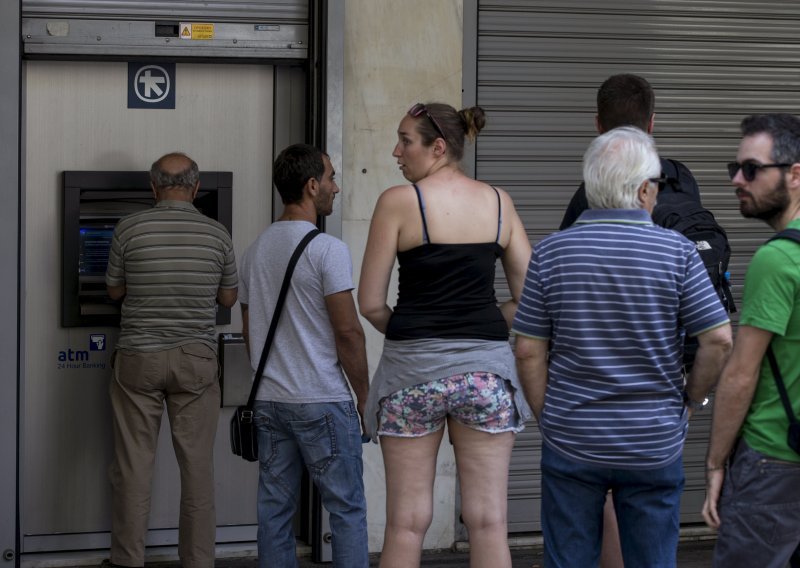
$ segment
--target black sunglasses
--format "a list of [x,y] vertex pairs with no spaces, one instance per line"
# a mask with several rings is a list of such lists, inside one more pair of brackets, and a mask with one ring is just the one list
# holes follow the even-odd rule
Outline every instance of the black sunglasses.
[[660,191],[662,190],[664,186],[671,179],[663,176],[662,177],[654,178],[648,178],[648,181],[655,184],[658,184],[659,190]]
[[754,162],[746,161],[744,163],[732,162],[728,163],[727,166],[729,176],[732,181],[740,169],[745,180],[749,182],[754,180],[758,171],[765,168],[778,167],[788,167],[792,165],[787,163],[763,164],[759,164]]
[[417,103],[409,109],[408,114],[413,117],[416,118],[424,114],[426,115],[433,125],[438,134],[442,138],[446,141],[447,139],[442,129],[436,120],[423,103]]

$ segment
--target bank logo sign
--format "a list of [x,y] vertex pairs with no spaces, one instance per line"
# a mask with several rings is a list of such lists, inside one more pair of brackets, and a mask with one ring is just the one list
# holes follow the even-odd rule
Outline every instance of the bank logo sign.
[[89,349],[75,349],[68,347],[59,351],[57,358],[57,368],[60,370],[75,369],[106,369],[108,361],[106,354],[107,347],[106,334],[93,333],[88,335],[86,347]]
[[89,347],[91,351],[105,351],[106,339],[105,334],[90,334],[90,342]]
[[175,109],[175,63],[166,63],[160,62],[156,64],[137,62],[128,62],[128,108]]

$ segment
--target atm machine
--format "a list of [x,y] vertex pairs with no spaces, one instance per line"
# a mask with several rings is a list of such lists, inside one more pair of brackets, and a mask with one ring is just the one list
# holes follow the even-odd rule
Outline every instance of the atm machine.
[[[117,222],[124,216],[153,206],[154,198],[147,172],[96,171],[64,171],[63,176],[62,267],[61,327],[92,326],[118,326],[120,317],[119,303],[111,301],[107,296],[104,278],[113,231]],[[200,172],[200,188],[193,204],[203,214],[218,221],[232,234],[232,172]],[[216,325],[230,324],[230,309],[218,306]]]
[[[30,347],[41,354],[31,358],[29,386],[25,400],[27,450],[24,455],[23,540],[25,553],[107,549],[109,545],[110,515],[110,492],[107,469],[112,453],[111,417],[108,396],[110,361],[118,333],[121,303],[111,301],[106,293],[104,277],[113,231],[118,220],[130,213],[154,206],[148,171],[63,171],[61,177],[59,234],[61,242],[60,325],[56,331],[40,335],[39,344]],[[233,410],[223,407],[217,434],[215,462],[219,543],[253,543],[256,537],[256,516],[257,466],[234,457],[228,450],[226,423]],[[162,423],[154,475],[148,546],[171,546],[176,543],[179,499],[177,469],[165,414]],[[203,213],[232,230],[232,172],[201,172],[201,188],[193,204]],[[242,351],[238,367],[229,373],[229,383],[249,382],[252,371]],[[218,307],[217,324],[223,326],[232,322],[230,309]],[[48,323],[31,318],[30,325],[44,330]],[[236,352],[225,354],[229,366],[237,361]],[[39,239],[50,240],[50,235],[42,231]],[[55,361],[45,354],[56,352]],[[39,299],[48,306],[49,298]]]
[[[31,437],[44,439],[55,452],[30,452],[26,457],[26,471],[34,473],[27,486],[37,488],[26,495],[25,548],[27,552],[109,548],[110,493],[106,470],[112,452],[111,419],[107,396],[110,354],[114,351],[121,306],[107,296],[104,278],[114,227],[123,216],[154,206],[148,171],[64,171],[61,175],[61,286],[60,327],[71,339],[66,342],[74,346],[76,337],[85,338],[84,348],[65,347],[59,354],[58,375],[65,383],[54,385],[44,400],[32,393],[49,417],[40,424],[30,426]],[[234,407],[246,403],[253,374],[241,334],[225,331],[219,334],[222,404],[215,454],[218,529],[217,544],[255,542],[256,534],[257,464],[245,462],[229,452],[227,424]],[[178,493],[166,479],[178,480],[166,414],[162,421],[154,478],[148,546],[171,546],[177,543]],[[300,539],[310,543],[315,561],[331,560],[329,521],[309,480],[305,480],[300,512],[295,519],[295,532]],[[232,172],[210,172],[200,173],[200,189],[193,203],[202,213],[222,223],[232,234]],[[231,324],[230,309],[218,305],[217,326]]]

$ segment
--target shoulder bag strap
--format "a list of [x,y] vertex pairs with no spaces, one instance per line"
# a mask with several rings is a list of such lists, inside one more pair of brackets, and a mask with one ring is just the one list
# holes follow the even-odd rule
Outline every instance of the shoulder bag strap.
[[781,400],[790,423],[797,423],[798,421],[794,414],[777,362],[777,360],[770,344],[767,349],[767,356]]
[[792,240],[800,244],[800,230],[792,228],[787,228],[777,233],[766,242],[769,242],[774,240],[783,239]]
[[[767,355],[768,359],[780,397],[790,423],[797,423],[798,421],[794,414],[777,362],[777,360],[770,344],[767,349]],[[792,228],[788,228],[775,234],[768,242],[779,239],[784,239],[793,240],[800,243],[800,231]]]
[[270,325],[258,367],[253,382],[247,404],[247,408],[252,408],[255,400],[256,395],[264,370],[268,356],[288,290],[293,272],[301,254],[309,242],[320,233],[320,229],[314,229],[305,235],[298,245],[289,261],[276,304],[275,310]]

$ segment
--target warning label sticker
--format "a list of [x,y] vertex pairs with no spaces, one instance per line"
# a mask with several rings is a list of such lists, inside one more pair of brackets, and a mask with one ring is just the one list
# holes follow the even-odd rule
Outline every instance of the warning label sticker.
[[191,38],[194,40],[208,40],[214,38],[214,24],[208,23],[193,23],[191,29]]
[[181,39],[200,40],[207,40],[214,39],[214,23],[179,23],[179,35]]

